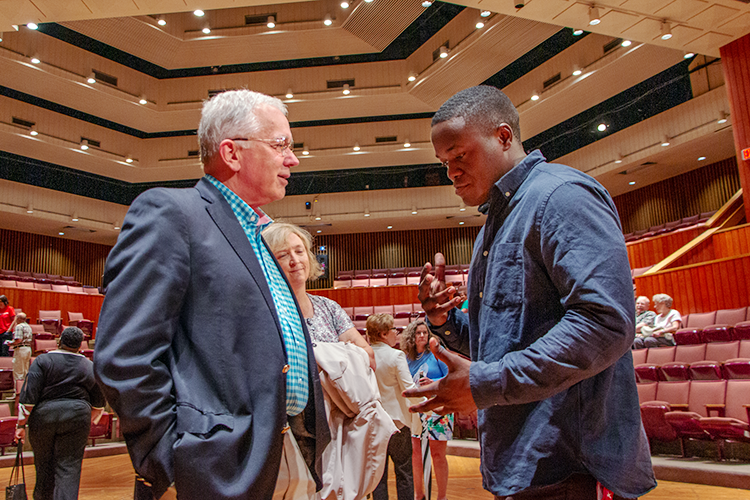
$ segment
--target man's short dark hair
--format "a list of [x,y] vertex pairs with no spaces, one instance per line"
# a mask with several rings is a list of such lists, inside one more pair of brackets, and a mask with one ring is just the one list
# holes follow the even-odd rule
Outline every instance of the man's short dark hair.
[[67,327],[62,331],[60,338],[60,345],[63,346],[74,349],[79,349],[82,343],[84,337],[84,333],[80,328],[76,327]]
[[466,124],[476,127],[488,133],[493,133],[503,122],[510,126],[516,140],[521,141],[519,113],[511,101],[502,91],[493,86],[481,85],[466,89],[457,93],[445,102],[434,115],[431,123],[433,127],[440,123],[459,117],[464,118]]
[[4,295],[0,295],[0,302],[4,303],[7,306],[9,303],[8,298]]

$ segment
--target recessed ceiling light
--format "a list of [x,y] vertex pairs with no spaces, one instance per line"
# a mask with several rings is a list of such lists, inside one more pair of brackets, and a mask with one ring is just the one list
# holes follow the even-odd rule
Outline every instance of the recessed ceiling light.
[[408,81],[411,82],[415,81],[417,77],[417,74],[414,72],[410,72],[407,78]]
[[589,19],[590,17],[589,25],[593,26],[598,25],[601,21],[600,11],[598,7],[592,6],[589,9]]
[[424,0],[421,5],[422,5],[423,8],[427,8],[431,6],[433,2],[430,0]]
[[413,207],[411,213],[411,214],[416,215],[418,212],[416,207]]
[[360,146],[357,141],[353,147],[353,150],[356,151],[360,151]]
[[86,139],[82,139],[80,143],[80,149],[85,151],[85,150],[89,149],[88,140]]
[[30,128],[29,134],[32,136],[37,136],[38,134],[38,132],[36,128],[36,125],[32,125]]
[[133,161],[134,161],[132,157],[128,156],[128,158],[127,156],[125,160],[126,162],[127,163],[133,163]]
[[482,20],[478,20],[475,26],[478,29],[482,29],[485,25],[483,21]]
[[198,9],[194,11],[194,15],[198,17],[203,17],[205,14],[203,10]]
[[704,156],[700,156],[698,159],[698,161],[702,161],[706,160],[706,157]]
[[316,216],[315,219],[316,221],[320,221],[321,220],[321,216]]
[[607,127],[608,126],[604,123],[601,123],[597,126],[597,130],[601,132],[602,132],[606,131]]
[[487,10],[482,10],[480,14],[481,17],[485,17],[485,18],[490,16],[491,15],[491,11]]
[[148,102],[146,96],[141,96],[139,100],[139,104],[144,105],[146,105]]
[[683,55],[684,59],[689,59],[695,56],[695,53],[691,52],[688,52]]
[[37,30],[38,29],[38,25],[36,23],[30,22],[31,23],[27,23],[26,27],[29,29],[33,30]]
[[460,221],[459,224],[459,225],[463,225],[466,223],[464,221]]
[[411,146],[410,140],[406,139],[403,145],[404,148],[410,148]]
[[365,211],[364,216],[365,217],[370,217],[370,215],[369,211]]
[[349,95],[350,93],[350,88],[349,84],[344,84],[343,87],[342,93],[345,95]]
[[572,73],[573,76],[579,76],[582,74],[582,70],[578,67],[575,67],[573,72]]
[[661,24],[661,39],[666,41],[672,38],[671,28],[670,27],[670,23],[664,20]]
[[530,99],[533,101],[536,101],[540,99],[540,97],[538,93],[536,92],[534,92],[531,97]]
[[717,122],[719,124],[723,124],[727,122],[728,120],[728,115],[724,112],[722,112]]
[[573,31],[573,35],[575,36],[579,36],[583,34],[584,32],[584,30],[580,29],[574,29]]
[[32,64],[40,64],[41,60],[36,56],[32,56],[30,60]]
[[321,233],[323,231],[321,230],[317,230],[317,233]]
[[167,23],[165,19],[164,18],[160,18],[157,20],[157,24],[161,26],[165,26]]
[[61,236],[65,234],[65,233],[61,231],[57,233],[59,234],[57,235],[61,235]]
[[623,162],[624,158],[625,157],[621,154],[618,154],[618,156],[614,163],[619,164]]
[[331,26],[332,24],[332,19],[330,15],[326,15],[323,22],[325,26]]
[[392,229],[393,226],[389,225],[388,227],[387,225],[387,229]]
[[622,47],[629,47],[632,43],[632,41],[628,40],[623,40],[621,44]]
[[445,58],[447,57],[449,52],[447,47],[445,46],[441,46],[439,49],[439,57],[441,58]]
[[267,27],[270,28],[275,28],[276,25],[275,21],[275,17],[271,15],[272,16],[268,16],[267,21]]
[[635,181],[631,181],[630,180],[629,185],[631,185],[631,186],[636,184],[636,183]]
[[92,73],[88,76],[87,81],[87,83],[91,84],[95,84],[96,82],[96,78],[94,73]]
[[205,34],[210,34],[211,32],[210,28],[206,27],[207,28],[203,28],[202,31]]
[[661,146],[665,147],[670,145],[670,141],[669,137],[665,135],[661,144]]
[[345,0],[341,2],[340,6],[344,9],[348,9],[349,5],[350,5],[348,1]]

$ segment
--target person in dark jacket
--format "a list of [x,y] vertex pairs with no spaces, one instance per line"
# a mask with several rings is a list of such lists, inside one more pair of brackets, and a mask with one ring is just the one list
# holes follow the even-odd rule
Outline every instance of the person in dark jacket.
[[33,496],[34,500],[73,500],[78,498],[82,460],[92,421],[98,423],[105,405],[105,398],[94,377],[92,362],[79,353],[84,334],[78,327],[68,327],[61,333],[59,349],[39,356],[30,367],[20,398],[21,410],[15,435],[16,439],[21,442],[25,439],[27,421],[29,429],[29,437],[34,453],[34,463],[36,471],[36,483]]

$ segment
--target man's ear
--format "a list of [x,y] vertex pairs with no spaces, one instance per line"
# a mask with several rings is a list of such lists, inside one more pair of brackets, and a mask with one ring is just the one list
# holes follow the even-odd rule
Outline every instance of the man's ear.
[[235,142],[230,139],[225,139],[219,144],[218,156],[221,158],[222,162],[235,172],[239,171],[241,166],[240,159],[240,149]]
[[495,131],[495,135],[502,146],[504,150],[508,150],[513,144],[516,139],[513,134],[512,129],[509,125],[505,123],[501,123]]

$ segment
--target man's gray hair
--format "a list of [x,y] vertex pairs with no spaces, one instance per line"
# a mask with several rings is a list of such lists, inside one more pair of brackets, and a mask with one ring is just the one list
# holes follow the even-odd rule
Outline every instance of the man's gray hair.
[[673,300],[669,295],[665,294],[661,293],[663,294],[655,294],[652,299],[655,305],[657,303],[662,303],[666,305],[667,307],[671,309],[673,304]]
[[487,133],[493,133],[503,122],[509,125],[516,140],[521,141],[520,124],[520,118],[517,110],[509,98],[501,91],[495,87],[485,85],[481,85],[466,89],[454,95],[443,104],[433,117],[431,125],[434,126],[438,124],[461,116],[467,125],[474,126]]
[[645,299],[646,302],[650,304],[650,299],[646,296],[640,296],[636,298],[636,303],[638,300]]
[[286,117],[287,111],[286,105],[277,98],[245,89],[222,92],[204,102],[198,131],[201,159],[204,164],[218,153],[220,142],[226,139],[239,138],[252,138],[260,131],[261,125],[255,113],[258,106],[268,106],[278,108]]

